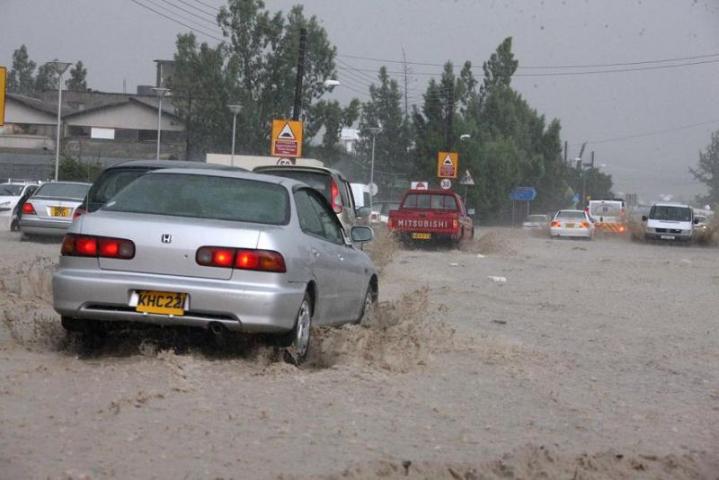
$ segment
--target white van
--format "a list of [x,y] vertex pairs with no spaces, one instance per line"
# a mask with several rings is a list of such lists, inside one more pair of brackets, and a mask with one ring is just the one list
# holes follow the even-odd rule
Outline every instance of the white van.
[[666,203],[659,203],[653,205],[650,210],[648,216],[642,216],[644,239],[651,240],[688,241],[692,240],[695,221],[692,207],[686,205]]

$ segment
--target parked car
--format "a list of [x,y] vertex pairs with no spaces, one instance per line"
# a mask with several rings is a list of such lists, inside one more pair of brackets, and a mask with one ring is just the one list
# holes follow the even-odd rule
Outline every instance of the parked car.
[[689,241],[693,238],[694,227],[695,223],[693,209],[687,205],[668,203],[659,203],[653,205],[650,210],[648,215],[642,217],[643,233],[645,240]]
[[521,227],[526,230],[532,230],[534,231],[545,230],[549,228],[549,218],[547,215],[538,214],[528,215]]
[[358,216],[366,216],[367,212],[357,212],[350,182],[342,173],[336,170],[324,167],[290,166],[262,166],[254,168],[254,172],[290,178],[304,183],[319,191],[331,205],[346,233],[358,223]]
[[10,181],[0,185],[0,221],[3,225],[7,225],[10,230],[15,231],[18,229],[18,219],[16,213],[18,209],[27,198],[35,192],[39,185],[35,182],[26,182]]
[[[149,172],[134,181],[93,214],[79,216],[64,239],[60,261],[53,278],[54,307],[67,330],[101,334],[114,322],[200,327],[219,335],[226,331],[271,334],[286,349],[291,359],[299,364],[306,358],[310,343],[310,325],[334,325],[362,321],[378,297],[377,273],[369,257],[346,239],[336,215],[322,194],[302,183],[285,178],[234,171],[191,169],[168,169]],[[372,240],[372,229],[358,225],[349,231],[356,244]]]
[[211,165],[201,162],[166,160],[136,160],[116,164],[105,169],[93,183],[82,203],[76,210],[74,216],[78,217],[84,213],[93,212],[101,207],[117,193],[136,179],[150,171],[171,168],[182,168],[247,171],[238,167],[228,167],[217,165]]
[[474,237],[474,230],[472,220],[467,214],[461,196],[450,190],[408,190],[403,197],[399,209],[389,211],[388,228],[400,235],[401,238],[407,241],[426,241],[436,239],[448,240],[457,245],[462,240]]
[[48,236],[63,235],[72,223],[74,211],[82,202],[91,184],[82,182],[49,182],[39,187],[21,206],[21,216],[19,220],[19,228],[25,237],[32,235],[44,235]]
[[584,238],[591,240],[594,235],[594,225],[586,211],[582,210],[559,210],[553,217],[550,226],[550,236],[553,238],[565,237],[574,238]]

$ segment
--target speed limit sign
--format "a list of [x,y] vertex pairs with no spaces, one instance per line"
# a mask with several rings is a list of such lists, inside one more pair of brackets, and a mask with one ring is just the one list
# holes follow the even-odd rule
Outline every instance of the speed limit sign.
[[442,179],[440,183],[441,188],[445,190],[449,190],[452,186],[452,181],[446,178],[444,179]]

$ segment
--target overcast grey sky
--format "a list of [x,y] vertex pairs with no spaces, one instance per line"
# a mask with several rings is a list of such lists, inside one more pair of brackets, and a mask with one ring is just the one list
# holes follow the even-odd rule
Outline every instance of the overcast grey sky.
[[[304,3],[307,13],[318,15],[340,55],[339,76],[344,85],[331,94],[342,101],[365,91],[373,74],[362,70],[376,70],[381,63],[348,57],[355,56],[400,59],[404,48],[409,62],[439,64],[451,59],[457,63],[472,60],[481,78],[481,64],[504,38],[512,35],[521,75],[550,74],[546,76],[517,76],[513,84],[535,108],[549,118],[560,118],[564,137],[570,144],[570,155],[576,155],[583,140],[591,141],[586,151],[595,150],[597,161],[613,174],[618,191],[637,192],[650,201],[663,192],[691,197],[702,189],[686,171],[697,162],[699,150],[706,147],[711,132],[719,126],[719,0],[351,0],[266,0],[270,10],[286,10],[295,3]],[[127,0],[1,0],[0,31],[0,64],[10,65],[13,50],[24,43],[37,63],[57,58],[69,61],[82,60],[88,66],[90,88],[108,91],[122,91],[124,79],[129,90],[154,81],[154,58],[172,58],[176,34],[189,30]],[[652,60],[714,55],[680,63],[698,63],[675,68],[559,76],[557,73],[603,71],[601,67],[532,69],[523,67],[630,63]],[[176,10],[175,18],[221,36],[202,12],[222,4],[224,0],[136,0],[165,13],[170,3],[186,9],[197,16]],[[419,103],[429,75],[439,71],[440,67],[413,65],[409,93],[412,101]],[[655,67],[667,63],[614,67],[620,69]],[[388,63],[389,70],[399,71],[402,66]],[[198,35],[214,44],[214,39]]]

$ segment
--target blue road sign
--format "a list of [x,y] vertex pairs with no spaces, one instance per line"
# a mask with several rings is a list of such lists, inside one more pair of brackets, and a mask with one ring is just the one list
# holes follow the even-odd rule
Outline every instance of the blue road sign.
[[517,187],[510,193],[510,199],[514,201],[533,201],[537,195],[537,190],[533,187]]

